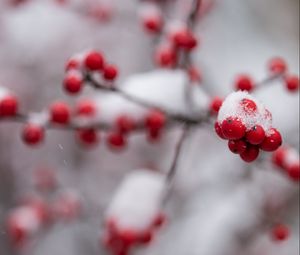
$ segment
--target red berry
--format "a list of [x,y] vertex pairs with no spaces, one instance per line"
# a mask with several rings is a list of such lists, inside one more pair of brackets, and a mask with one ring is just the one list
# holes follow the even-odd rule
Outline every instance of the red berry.
[[299,162],[293,164],[287,168],[287,172],[290,178],[295,181],[299,182],[300,178],[300,167]]
[[160,140],[161,136],[162,133],[160,129],[148,129],[147,136],[148,141],[151,142],[156,142]]
[[137,241],[137,234],[132,230],[124,230],[119,233],[119,236],[123,242],[124,242],[126,246],[130,246],[131,245],[135,242]]
[[79,92],[82,88],[83,81],[81,76],[77,74],[72,73],[68,73],[65,78],[63,83],[64,85],[64,89],[71,94],[75,94]]
[[284,168],[284,163],[286,155],[286,148],[282,147],[279,148],[273,153],[272,158],[272,162],[279,167]]
[[162,67],[169,67],[167,68],[173,67],[176,65],[177,61],[177,55],[175,50],[171,47],[167,46],[159,47],[155,54],[155,61],[157,64],[158,65]]
[[78,102],[75,112],[76,112],[76,115],[83,116],[94,116],[96,112],[96,108],[94,102],[86,99],[87,100],[82,100]]
[[140,236],[138,238],[140,243],[144,244],[148,244],[151,243],[152,239],[153,239],[153,235],[151,231],[147,231],[138,235]]
[[162,226],[166,221],[166,215],[163,213],[159,213],[157,217],[155,219],[153,223],[153,226],[157,228]]
[[68,71],[74,69],[79,69],[80,67],[80,61],[76,59],[72,58],[74,59],[69,59],[67,63],[66,64],[65,70]]
[[262,126],[258,125],[256,125],[252,127],[251,130],[247,131],[246,134],[246,140],[251,144],[256,145],[260,144],[264,141],[265,137],[265,132]]
[[246,150],[242,153],[241,152],[240,156],[244,161],[249,163],[255,160],[256,160],[259,155],[259,148],[256,146],[252,145],[248,145]]
[[62,124],[66,124],[69,122],[70,118],[70,109],[68,105],[66,103],[62,102],[54,102],[50,107],[50,116],[51,120],[53,123]]
[[269,61],[268,68],[271,73],[275,75],[281,74],[286,72],[287,70],[287,66],[286,62],[283,58],[279,57],[274,57]]
[[282,138],[280,132],[274,128],[271,128],[266,136],[264,140],[260,145],[260,147],[262,150],[270,152],[273,151],[277,150],[281,145],[282,143]]
[[18,101],[16,97],[12,95],[8,95],[1,99],[0,100],[0,117],[9,117],[14,116],[17,114],[18,108]]
[[285,84],[287,89],[291,92],[295,92],[299,90],[299,77],[296,75],[289,75],[285,77]]
[[182,29],[177,31],[176,31],[173,36],[173,40],[176,47],[182,48],[186,50],[190,50],[194,49],[197,45],[198,44],[197,40],[195,36],[192,32],[187,29]]
[[117,132],[111,132],[113,133],[109,133],[107,137],[107,142],[108,146],[114,149],[122,149],[127,145],[127,141],[126,137],[122,134]]
[[89,146],[94,145],[99,142],[99,137],[96,131],[97,130],[91,129],[79,129],[77,133],[79,141],[84,145],[85,145]]
[[148,129],[153,130],[161,130],[164,126],[166,122],[166,118],[164,114],[158,110],[151,110],[146,117],[145,124]]
[[187,71],[188,71],[188,73],[189,77],[192,82],[201,82],[202,80],[202,75],[200,71],[200,70],[193,66],[190,66]]
[[257,105],[256,104],[253,100],[246,98],[245,98],[241,100],[241,104],[243,108],[243,109],[247,114],[251,114],[255,113],[257,109]]
[[220,124],[217,122],[215,122],[215,125],[214,125],[216,133],[217,133],[219,137],[225,140],[227,139],[224,135]]
[[118,130],[121,134],[127,134],[133,130],[135,129],[135,124],[134,120],[130,117],[126,115],[120,115],[116,120],[116,126]]
[[214,114],[217,114],[218,113],[220,108],[221,108],[223,101],[224,100],[219,97],[215,97],[211,100],[210,107],[210,112]]
[[30,124],[26,124],[23,130],[22,137],[24,142],[29,145],[36,145],[40,143],[44,138],[44,130],[41,126],[34,124],[28,123]]
[[235,81],[235,86],[236,90],[249,91],[249,92],[253,90],[255,88],[255,84],[251,77],[249,75],[243,74],[237,77]]
[[235,153],[236,154],[240,154],[244,152],[247,148],[247,143],[245,141],[241,140],[229,140],[228,142],[228,146],[231,152]]
[[116,66],[112,65],[105,65],[104,69],[103,70],[103,77],[105,80],[112,81],[116,78],[118,74],[118,70]]
[[287,239],[289,237],[290,233],[289,228],[285,225],[280,224],[278,225],[274,227],[273,226],[272,233],[272,237],[274,241],[283,241]]
[[143,22],[143,26],[145,29],[147,31],[151,33],[159,33],[161,30],[163,25],[163,21],[161,16],[157,15],[151,15],[153,16],[148,15],[150,16],[144,17]]
[[90,51],[86,56],[84,61],[85,67],[89,70],[93,71],[102,70],[102,69],[104,66],[104,58],[102,54],[98,52],[94,51]]
[[222,122],[221,127],[225,138],[229,139],[230,140],[237,140],[243,138],[245,134],[246,130],[246,128],[242,121],[236,118],[230,117],[229,117]]

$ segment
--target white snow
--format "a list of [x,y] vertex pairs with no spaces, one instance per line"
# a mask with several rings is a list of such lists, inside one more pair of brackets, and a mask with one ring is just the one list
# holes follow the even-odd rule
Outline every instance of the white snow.
[[1,87],[0,85],[0,100],[1,100],[10,93],[9,90],[4,87]]
[[[264,105],[247,92],[241,91],[237,91],[239,92],[234,92],[228,95],[224,101],[219,111],[218,116],[218,122],[220,123],[224,120],[229,117],[235,117],[241,120],[245,125],[247,129],[251,129],[254,125],[261,125],[267,132],[272,126],[272,117],[267,110]],[[257,109],[256,111],[245,111],[242,101],[244,99],[248,99],[256,103]]]
[[139,169],[129,174],[125,179],[120,186],[111,202],[106,214],[106,218],[111,218],[116,220],[117,227],[120,229],[133,229],[137,231],[145,231],[150,227],[159,212],[164,190],[164,180],[163,175],[156,173],[146,169]]

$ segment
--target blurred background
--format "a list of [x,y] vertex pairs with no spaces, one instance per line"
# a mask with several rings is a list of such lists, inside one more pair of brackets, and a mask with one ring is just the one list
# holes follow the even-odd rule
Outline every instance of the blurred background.
[[[30,255],[85,255],[108,254],[99,242],[103,213],[124,176],[133,170],[146,167],[166,172],[173,157],[175,143],[180,132],[180,127],[168,131],[158,144],[147,143],[142,133],[130,137],[130,144],[124,152],[114,154],[101,142],[96,148],[88,149],[79,146],[72,132],[57,130],[47,131],[47,138],[42,146],[32,149],[23,144],[20,138],[21,125],[16,123],[0,122],[0,255],[26,254]],[[167,204],[168,223],[157,235],[153,243],[134,252],[139,255],[241,255],[299,255],[299,186],[264,164],[247,165],[228,151],[226,143],[221,141],[207,127],[193,131],[188,138],[181,160],[172,195]],[[52,101],[63,99],[73,104],[77,100],[66,95],[61,88],[66,60],[75,53],[92,48],[100,50],[120,69],[119,84],[123,83],[136,74],[151,72],[157,68],[153,63],[154,41],[144,33],[140,23],[138,12],[142,2],[131,0],[99,0],[106,10],[101,17],[92,17],[86,7],[94,1],[69,0],[65,5],[54,0],[30,0],[24,1],[0,0],[0,84],[19,95],[22,112],[43,111]],[[239,73],[249,73],[259,81],[266,77],[266,61],[274,56],[281,56],[286,59],[292,72],[299,73],[299,0],[214,0],[212,9],[196,24],[195,31],[202,43],[193,54],[195,63],[202,71],[204,78],[203,87],[212,95],[225,96],[231,92],[234,78]],[[5,227],[6,215],[16,204],[21,195],[34,193],[33,177],[36,169],[45,168],[53,170],[57,176],[60,187],[75,190],[79,195],[83,204],[83,216],[73,222],[56,224],[38,235],[30,248],[18,252],[12,249]],[[299,94],[288,94],[279,82],[258,91],[256,95],[273,114],[274,125],[282,132],[285,142],[299,149]],[[280,218],[291,227],[291,239],[275,245],[264,231],[259,231],[264,202],[272,200],[279,204]],[[180,91],[175,80],[171,79],[160,87],[148,82],[134,85],[140,93],[150,91],[149,100],[161,99],[161,104],[173,109],[184,112],[176,99]],[[185,0],[168,0],[165,4],[167,19],[181,19],[186,16],[186,9],[192,2]],[[102,110],[108,117],[112,108],[116,111],[132,110],[132,106],[111,96],[100,95]],[[81,97],[94,97],[96,92],[87,88]],[[252,174],[250,179],[245,177],[250,170]]]

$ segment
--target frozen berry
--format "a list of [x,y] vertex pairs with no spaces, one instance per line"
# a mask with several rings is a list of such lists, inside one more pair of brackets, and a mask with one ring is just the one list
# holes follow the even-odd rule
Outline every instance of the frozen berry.
[[246,129],[245,125],[242,122],[242,121],[236,118],[229,117],[223,121],[221,125],[222,131],[224,135],[224,137],[230,140],[236,140],[240,139],[245,136]]
[[271,128],[266,135],[265,139],[264,140],[260,145],[260,148],[265,151],[274,151],[278,149],[281,146],[282,142],[282,138],[280,132],[274,128]]
[[257,111],[257,107],[256,103],[252,100],[247,98],[245,98],[241,100],[241,104],[243,108],[244,111],[248,114],[252,114],[256,112]]
[[264,141],[265,137],[265,132],[262,126],[258,125],[254,125],[250,130],[246,132],[246,140],[251,144],[256,145],[260,144]]
[[240,156],[244,161],[249,163],[254,161],[255,160],[256,160],[259,155],[259,148],[256,146],[252,145],[248,145],[246,150],[242,153],[241,152]]
[[244,152],[247,148],[247,143],[245,141],[241,140],[229,140],[228,142],[228,146],[231,152],[235,153],[236,154],[240,154]]

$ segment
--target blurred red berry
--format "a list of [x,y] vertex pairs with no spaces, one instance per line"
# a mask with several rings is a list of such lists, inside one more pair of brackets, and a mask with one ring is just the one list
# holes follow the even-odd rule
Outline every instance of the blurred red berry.
[[1,99],[0,100],[0,117],[11,117],[16,115],[18,111],[18,102],[17,98],[13,95],[8,95]]
[[97,71],[102,70],[102,69],[104,66],[104,58],[102,54],[96,51],[92,51],[88,53],[87,54],[85,58],[84,63],[84,64],[87,69],[91,71]]
[[281,74],[286,72],[287,70],[287,66],[286,62],[283,58],[279,57],[275,57],[271,59],[268,64],[268,68],[271,73],[275,75]]
[[255,88],[255,84],[251,77],[249,75],[243,74],[237,77],[235,81],[235,88],[236,90],[249,91],[249,92],[253,90]]
[[287,75],[285,78],[285,84],[287,89],[291,92],[295,92],[299,90],[299,76],[295,75]]
[[70,111],[71,111],[68,105],[64,102],[59,101],[54,103],[50,106],[50,117],[52,122],[54,123],[61,124],[65,124],[69,123],[70,119]]
[[44,128],[40,126],[35,124],[30,123],[25,125],[23,130],[22,137],[24,142],[29,145],[36,145],[42,142],[44,138]]

